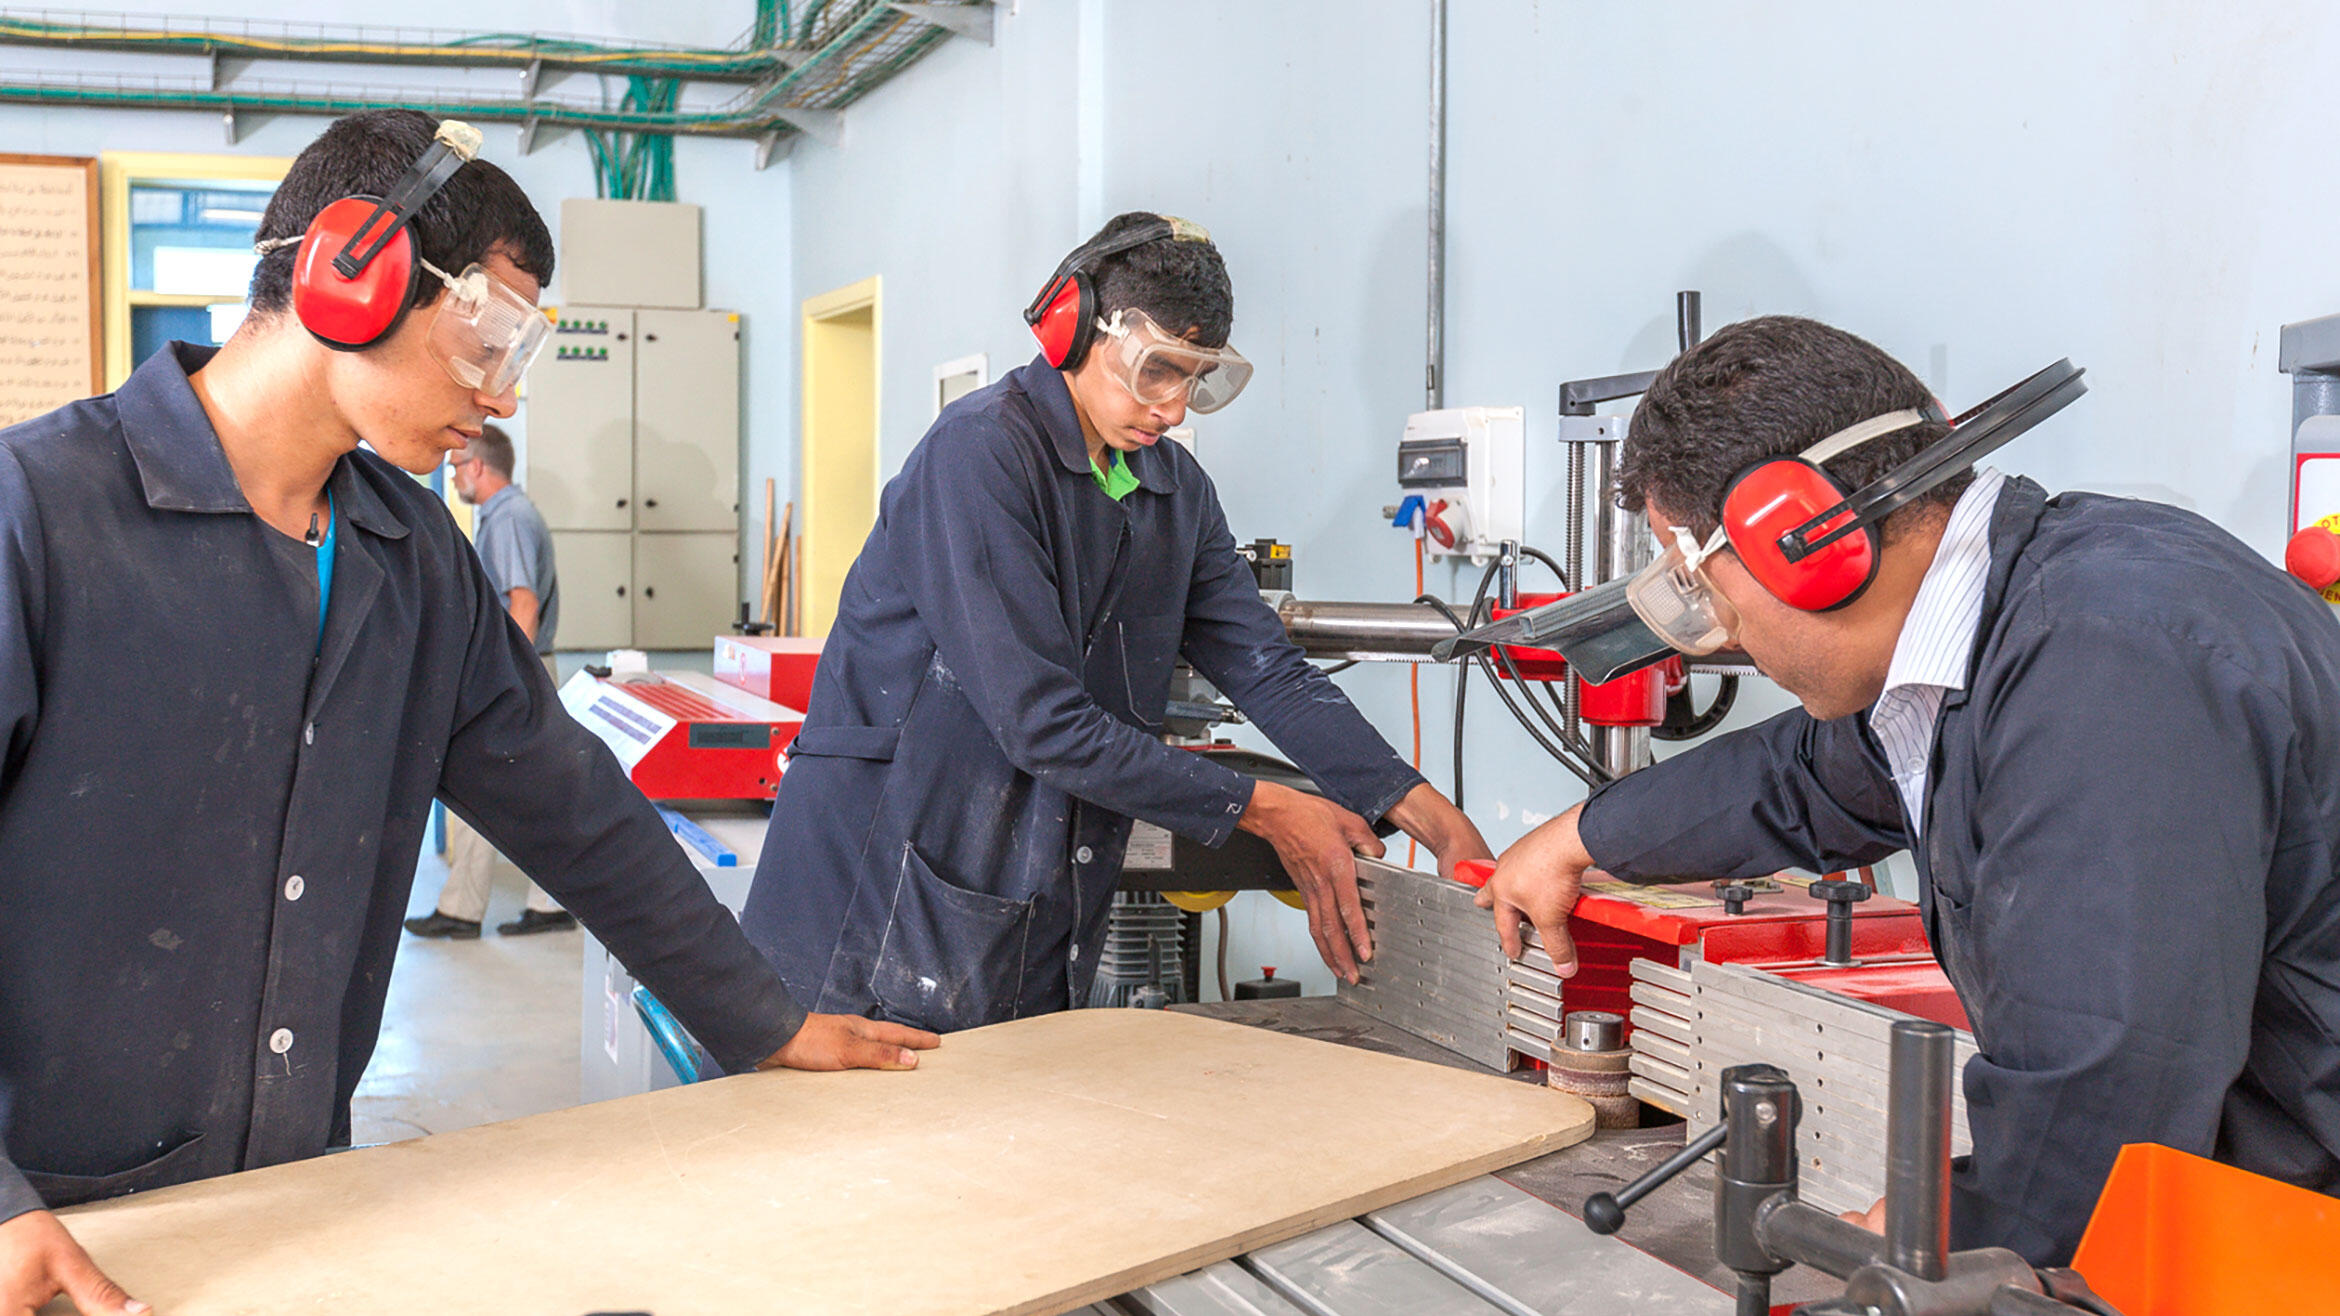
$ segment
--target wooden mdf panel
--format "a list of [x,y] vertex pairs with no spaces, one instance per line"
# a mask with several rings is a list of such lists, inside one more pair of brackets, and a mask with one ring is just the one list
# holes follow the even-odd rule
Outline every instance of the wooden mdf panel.
[[114,1279],[170,1316],[330,1311],[339,1316],[437,1311],[526,1312],[1061,1313],[1573,1144],[1591,1133],[1590,1107],[1547,1088],[1181,1014],[1089,1009],[953,1034],[912,1073],[757,1073],[148,1193],[64,1213],[70,1228]]

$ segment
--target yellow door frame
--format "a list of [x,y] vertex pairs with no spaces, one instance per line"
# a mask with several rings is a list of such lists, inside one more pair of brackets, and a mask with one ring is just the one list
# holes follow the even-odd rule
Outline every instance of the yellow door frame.
[[[842,581],[875,519],[881,470],[879,446],[882,344],[880,278],[873,276],[802,302],[802,423],[800,431],[800,511],[803,528],[803,595],[799,604],[803,634],[824,636],[835,616]],[[856,338],[866,316],[866,351],[838,331],[851,330]],[[866,465],[850,458],[855,444],[866,444]],[[838,395],[841,388],[858,393],[866,386],[866,397]],[[866,425],[859,419],[865,402]]]
[[233,180],[281,181],[292,161],[286,157],[136,152],[105,152],[100,155],[102,244],[101,297],[106,388],[117,389],[132,371],[131,309],[135,306],[204,306],[243,299],[204,295],[178,295],[131,290],[129,194],[134,182]]

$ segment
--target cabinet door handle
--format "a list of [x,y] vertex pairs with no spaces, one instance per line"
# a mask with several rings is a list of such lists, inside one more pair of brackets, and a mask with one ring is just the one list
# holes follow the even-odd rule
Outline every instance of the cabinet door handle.
[[642,591],[644,598],[655,598],[654,587],[645,586]]
[[626,593],[626,586],[621,584],[616,587],[616,594],[622,598]]
[[658,341],[657,335],[653,333],[646,333],[644,336],[646,342],[654,342]]
[[658,504],[656,499],[652,498],[643,500],[646,508],[655,508]]
[[615,504],[617,508],[625,508],[628,504],[628,499],[624,498],[618,498]]

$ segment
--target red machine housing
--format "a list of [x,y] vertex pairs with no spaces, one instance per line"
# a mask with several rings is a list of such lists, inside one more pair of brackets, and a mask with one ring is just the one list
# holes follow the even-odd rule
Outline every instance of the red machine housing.
[[[1584,721],[1604,727],[1651,727],[1663,723],[1668,693],[1679,688],[1684,673],[1679,657],[1606,683],[1582,685],[1579,705]],[[1498,646],[1515,671],[1524,679],[1554,681],[1566,679],[1567,663],[1557,651],[1527,646]],[[1517,608],[1492,608],[1491,619],[1498,620],[1569,597],[1566,593],[1522,593],[1517,598]]]
[[798,712],[809,709],[810,693],[823,643],[821,637],[719,636],[714,641],[712,670],[716,679]]

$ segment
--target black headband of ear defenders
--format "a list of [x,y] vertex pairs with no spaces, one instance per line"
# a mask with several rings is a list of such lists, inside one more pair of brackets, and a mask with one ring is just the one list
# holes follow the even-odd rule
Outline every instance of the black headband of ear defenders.
[[[1793,562],[1888,516],[2064,408],[2085,392],[2082,370],[2064,358],[1956,418],[1948,435],[1782,537],[1783,550]],[[1656,664],[1677,653],[1634,613],[1626,592],[1631,576],[1621,578],[1457,635],[1438,644],[1431,655],[1439,663],[1470,657],[1498,644],[1556,648],[1585,683],[1599,684]],[[1850,511],[1853,517],[1821,534],[1818,529]]]

